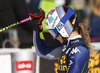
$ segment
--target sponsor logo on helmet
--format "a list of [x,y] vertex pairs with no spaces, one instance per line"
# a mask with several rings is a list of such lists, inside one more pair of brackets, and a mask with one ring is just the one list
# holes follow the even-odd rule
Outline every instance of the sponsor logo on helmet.
[[61,22],[60,21],[56,27],[59,32],[63,27],[65,25]]
[[53,28],[58,18],[58,16],[57,16],[54,21],[52,27]]

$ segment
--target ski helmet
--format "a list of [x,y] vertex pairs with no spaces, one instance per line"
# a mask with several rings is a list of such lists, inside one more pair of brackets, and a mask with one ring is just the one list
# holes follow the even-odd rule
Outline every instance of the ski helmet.
[[56,38],[59,34],[64,38],[66,38],[70,36],[75,26],[75,24],[72,24],[73,19],[76,17],[76,16],[73,9],[70,7],[64,6],[61,6],[57,7],[53,9],[48,13],[46,18],[45,21],[46,27],[49,32],[53,37],[54,38]]

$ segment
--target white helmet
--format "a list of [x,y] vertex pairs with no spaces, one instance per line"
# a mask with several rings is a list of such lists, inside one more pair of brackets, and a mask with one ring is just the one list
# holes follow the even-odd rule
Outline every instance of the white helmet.
[[73,19],[76,17],[76,16],[73,9],[69,7],[64,6],[61,6],[57,7],[51,10],[48,14],[45,21],[47,30],[48,30],[51,35],[55,38],[60,34],[63,38],[66,38],[70,36],[75,26],[76,25],[72,24]]

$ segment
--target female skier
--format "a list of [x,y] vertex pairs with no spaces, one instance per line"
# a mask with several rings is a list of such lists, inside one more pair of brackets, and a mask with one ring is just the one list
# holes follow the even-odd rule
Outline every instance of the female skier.
[[[75,24],[77,17],[73,9],[69,7],[64,6],[60,6],[58,7],[57,7],[51,10],[48,14],[45,21],[46,25],[45,23],[47,29],[54,39],[56,39],[60,41],[62,43],[58,45],[47,46],[44,40],[41,39],[39,35],[39,32],[35,31],[34,32],[34,43],[36,50],[37,54],[41,57],[51,60],[56,59],[58,59],[58,64],[59,64],[57,73],[88,73],[88,68],[89,56],[89,52],[91,48],[90,43],[90,38],[86,28],[82,23],[77,24],[76,22]],[[42,24],[38,25],[39,26]]]

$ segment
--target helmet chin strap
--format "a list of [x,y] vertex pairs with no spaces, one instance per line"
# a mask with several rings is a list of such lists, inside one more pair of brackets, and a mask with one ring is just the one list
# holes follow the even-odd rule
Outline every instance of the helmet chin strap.
[[64,43],[62,44],[67,45],[68,41],[67,38],[63,38],[62,36],[63,42]]

